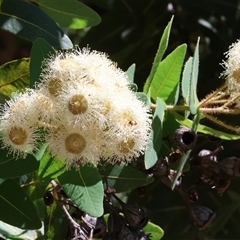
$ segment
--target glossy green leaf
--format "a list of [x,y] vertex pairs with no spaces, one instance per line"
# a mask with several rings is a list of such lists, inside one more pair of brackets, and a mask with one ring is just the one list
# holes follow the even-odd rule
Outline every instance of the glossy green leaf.
[[37,170],[39,166],[39,163],[34,156],[30,154],[24,159],[20,159],[16,160],[11,154],[8,154],[8,151],[4,149],[0,149],[0,156],[1,154],[0,163],[0,178],[12,178],[21,176],[25,174],[30,173]]
[[71,198],[74,203],[84,212],[88,213],[91,217],[100,217],[103,213],[103,195],[104,193],[102,181],[97,168],[87,166],[83,166],[78,170],[74,169],[66,172],[59,176],[58,178],[64,190],[69,198]]
[[169,39],[170,32],[173,20],[173,16],[170,21],[164,30],[163,34],[161,38],[157,52],[152,66],[151,71],[144,86],[144,90],[143,91],[144,93],[148,93],[152,82],[158,67],[167,48]]
[[64,162],[56,158],[52,157],[50,153],[46,151],[42,158],[41,159],[39,168],[38,172],[40,180],[43,181],[49,181],[56,178],[66,171],[65,169]]
[[199,61],[199,40],[201,39],[198,39],[195,49],[193,59],[192,66],[192,70],[190,84],[189,101],[188,99],[190,111],[192,114],[196,114],[197,113],[197,109],[199,102],[197,95],[197,83],[198,79]]
[[132,64],[127,70],[126,73],[128,77],[128,79],[130,83],[134,83],[134,77],[136,66],[136,64]]
[[114,188],[117,192],[124,192],[132,190],[138,187],[146,185],[152,182],[153,182],[154,179],[146,174],[135,169],[129,166],[121,165],[109,165],[105,167],[105,171],[102,174],[103,180],[107,179],[108,187]]
[[147,148],[145,152],[144,160],[145,164],[145,168],[148,169],[153,166],[156,162],[158,158],[158,154],[161,148],[162,140],[162,132],[164,117],[166,106],[165,102],[161,99],[157,98],[156,108],[153,117],[151,135],[150,140],[147,146]]
[[[222,131],[216,130],[210,127],[203,125],[199,123],[196,131],[204,134],[209,135],[225,140],[236,140],[240,139],[240,135],[234,134],[226,133]],[[176,119],[180,124],[190,128],[192,127],[193,123],[192,121],[188,119],[184,119],[184,117],[176,113],[173,113],[176,118]]]
[[0,204],[1,208],[0,215],[0,220],[17,227],[24,229],[36,229],[41,228],[41,222],[38,215],[33,203],[30,198],[26,194],[21,187],[12,180],[9,179],[3,182],[0,186]]
[[39,38],[43,38],[56,48],[65,49],[69,49],[73,47],[71,41],[68,37],[58,25],[46,14],[37,6],[29,1],[19,0],[4,0],[1,6],[0,19],[0,28],[15,34],[20,37],[32,42]]
[[187,45],[183,44],[179,46],[162,61],[159,65],[156,71],[154,76],[150,87],[151,89],[151,96],[155,101],[157,97],[161,98],[168,103],[174,103],[175,99],[175,93],[177,85],[178,85],[182,69],[182,67],[185,56]]
[[92,26],[94,26],[100,23],[101,19],[99,15],[93,10],[82,3],[76,0],[67,0],[69,1],[63,0],[54,1],[44,0],[36,0],[37,3],[41,9],[45,12],[53,19],[62,27],[65,27],[73,29],[80,29]]
[[30,66],[30,87],[33,88],[34,88],[36,83],[40,81],[40,79],[39,78],[42,70],[43,64],[43,60],[49,58],[50,56],[54,56],[55,52],[54,50],[48,42],[41,38],[37,38],[33,43],[33,44],[30,57],[31,57]]
[[0,82],[0,94],[1,94],[10,98],[12,93],[16,91],[18,91],[25,88],[29,86],[29,61],[28,57],[23,59],[16,60],[3,64],[0,68],[0,77],[1,75]]
[[163,229],[151,222],[147,222],[149,223],[143,228],[143,230],[146,234],[150,234],[151,240],[159,240],[163,237],[164,233]]

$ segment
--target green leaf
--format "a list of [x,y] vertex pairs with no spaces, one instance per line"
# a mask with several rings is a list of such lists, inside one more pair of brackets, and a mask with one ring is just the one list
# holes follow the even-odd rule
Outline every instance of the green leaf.
[[149,223],[143,228],[143,230],[146,234],[150,234],[150,239],[153,240],[159,240],[163,237],[164,233],[163,229],[151,222],[147,222]]
[[50,153],[46,151],[42,158],[40,162],[39,170],[38,171],[39,177],[41,181],[49,181],[56,178],[62,174],[65,170],[65,166],[63,161],[56,158],[53,158]]
[[[213,136],[219,138],[223,140],[236,140],[240,139],[240,135],[235,134],[231,134],[223,132],[201,124],[199,123],[196,130],[198,132],[200,132],[204,134]],[[184,117],[174,112],[175,113],[171,112],[173,113],[176,119],[180,124],[190,128],[192,127],[193,123],[192,121],[188,119],[184,119]]]
[[152,101],[148,98],[150,97],[145,94],[146,93],[140,92],[136,92],[136,95],[139,100],[143,102],[146,106],[150,106],[151,102]]
[[70,226],[70,222],[68,218],[66,216],[63,210],[59,205],[58,203],[54,202],[51,206],[47,208],[48,216],[45,220],[44,233],[45,231],[45,240],[60,240],[66,239],[66,237],[69,231]]
[[191,151],[191,150],[184,152],[183,150],[182,155],[182,157],[181,157],[177,171],[177,172],[174,177],[174,179],[172,185],[172,190],[174,189],[176,184],[178,180],[178,179],[182,173],[185,165],[187,161],[189,158]]
[[170,21],[164,30],[163,34],[161,38],[157,52],[151,70],[149,77],[147,79],[146,83],[145,83],[143,92],[146,93],[150,92],[149,91],[149,89],[154,77],[160,62],[162,62],[161,61],[166,49],[167,49],[169,38],[171,28],[173,20],[173,15]]
[[74,170],[68,171],[59,176],[58,178],[62,186],[68,197],[70,197],[75,204],[84,212],[88,213],[91,217],[100,217],[103,213],[103,197],[104,193],[102,181],[98,171],[95,167],[83,166],[78,170]]
[[174,103],[175,99],[173,92],[176,92],[177,85],[178,85],[182,69],[182,67],[185,56],[187,45],[183,44],[179,46],[161,62],[160,63],[156,71],[151,84],[151,97],[155,100],[159,97],[163,99],[167,103]]
[[190,86],[191,79],[192,73],[193,57],[189,57],[189,58],[185,64],[183,72],[182,83],[181,85],[182,95],[186,103],[189,105]]
[[128,69],[126,72],[126,73],[128,77],[128,81],[129,79],[130,84],[133,83],[134,83],[134,76],[135,72],[136,64],[132,64]]
[[105,167],[105,168],[102,176],[104,180],[107,179],[108,187],[114,188],[117,192],[124,192],[132,190],[137,188],[138,187],[146,185],[152,182],[153,182],[154,179],[146,174],[135,169],[129,166],[121,165],[109,165]]
[[34,88],[36,83],[40,81],[40,77],[39,79],[42,70],[43,64],[43,60],[55,55],[55,51],[54,50],[48,42],[41,38],[37,38],[33,43],[33,44],[30,57],[31,58],[30,65],[30,87],[33,88]]
[[191,76],[190,85],[189,100],[188,100],[190,111],[192,114],[196,114],[199,102],[196,91],[197,91],[198,72],[199,66],[199,39],[200,41],[199,37],[196,45],[192,62],[192,72]]
[[38,236],[39,232],[35,230],[29,230],[27,231],[13,226],[8,224],[1,221],[0,222],[0,235],[1,233],[6,239],[31,240],[36,240],[37,236]]
[[16,60],[3,64],[0,68],[0,77],[1,75],[0,82],[0,94],[1,94],[10,98],[12,93],[16,91],[18,91],[25,88],[29,86],[29,61],[28,57],[23,59]]
[[12,180],[9,179],[3,182],[0,186],[0,204],[1,208],[0,215],[0,219],[5,222],[14,226],[24,229],[37,229],[41,227],[41,222],[38,215],[33,203],[30,198],[26,194],[21,187]]
[[[182,95],[186,104],[189,106],[190,104],[190,92],[191,84],[192,72],[193,58],[191,57],[190,56],[186,63],[184,67],[182,79],[181,85]],[[191,111],[186,111],[185,114],[185,118],[187,118],[189,116],[190,112]]]
[[27,156],[25,159],[20,159],[16,160],[12,155],[8,153],[8,150],[4,149],[0,149],[0,156],[1,154],[0,163],[0,178],[13,178],[21,176],[25,174],[30,173],[37,170],[39,166],[39,163],[33,155],[29,154]]
[[129,85],[129,89],[134,92],[137,92],[138,91],[138,87],[137,84],[133,83],[132,83]]
[[101,19],[99,15],[93,10],[82,3],[76,0],[67,0],[69,1],[63,0],[54,1],[44,0],[37,0],[37,3],[41,9],[45,12],[58,23],[61,27],[65,27],[73,29],[80,29],[88,27],[97,25],[100,23]]
[[1,28],[29,41],[33,42],[40,37],[47,41],[56,48],[65,49],[69,49],[73,47],[72,42],[59,26],[46,14],[37,6],[31,2],[22,0],[4,0],[1,6],[0,19],[0,28]]
[[158,154],[161,148],[162,138],[162,132],[164,117],[166,106],[165,102],[161,99],[157,98],[156,108],[153,117],[151,135],[150,140],[147,146],[147,148],[145,152],[144,160],[145,164],[145,168],[148,169],[154,165],[158,159]]

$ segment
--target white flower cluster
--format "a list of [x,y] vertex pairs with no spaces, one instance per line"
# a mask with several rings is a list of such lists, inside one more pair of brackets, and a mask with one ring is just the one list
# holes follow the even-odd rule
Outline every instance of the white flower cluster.
[[227,89],[227,90],[232,97],[234,97],[235,92],[236,93],[238,94],[240,89],[240,41],[238,40],[237,42],[232,44],[229,48],[229,50],[226,54],[227,60],[222,63],[224,64],[222,64],[225,69],[225,70],[222,75],[225,77],[226,77]]
[[127,163],[136,158],[144,152],[150,134],[151,122],[149,110],[136,96],[129,88],[129,83],[126,74],[115,65],[105,54],[87,49],[83,49],[64,54],[60,53],[45,61],[41,76],[41,82],[37,85],[35,90],[29,88],[26,92],[17,94],[3,106],[0,118],[0,127],[2,131],[2,144],[17,157],[25,157],[27,153],[36,151],[43,140],[48,143],[48,149],[54,157],[64,160],[67,167],[89,163],[95,165],[102,159],[111,162],[123,161]]

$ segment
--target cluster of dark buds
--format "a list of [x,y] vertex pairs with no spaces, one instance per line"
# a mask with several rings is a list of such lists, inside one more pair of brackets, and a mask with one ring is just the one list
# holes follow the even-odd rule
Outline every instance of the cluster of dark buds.
[[201,169],[201,176],[200,178],[201,182],[206,183],[212,186],[213,189],[214,187],[219,194],[223,194],[230,184],[230,177],[233,176],[237,176],[237,173],[239,170],[238,166],[239,162],[234,160],[236,160],[236,158],[227,158],[219,162],[218,163],[217,155],[219,151],[223,150],[222,146],[212,151],[204,149],[199,152],[197,156],[193,158],[191,162],[195,165]]
[[44,201],[47,206],[51,206],[55,201],[61,207],[66,216],[69,220],[71,224],[72,228],[72,235],[71,240],[91,240],[92,238],[96,238],[103,237],[106,233],[106,224],[103,217],[96,218],[89,215],[80,210],[66,194],[59,184],[58,185],[55,181],[51,181],[52,190],[45,193],[43,197]]
[[[189,128],[182,126],[175,131],[173,138],[176,148],[167,156],[159,158],[154,166],[148,170],[148,173],[152,175],[157,178],[160,178],[161,182],[167,186],[167,187],[172,188],[174,179],[176,175],[177,171],[171,168],[172,164],[179,163],[182,157],[183,153],[185,153],[192,150],[196,144],[197,140],[197,136],[196,132]],[[182,190],[182,181],[183,175],[181,174],[178,178],[174,188],[175,191],[178,191],[185,201],[189,211],[191,217],[196,226],[201,230],[207,228],[212,222],[215,217],[215,213],[210,209],[204,206],[199,205],[196,203],[198,199],[198,194],[196,190],[192,189],[186,192]],[[209,160],[211,163],[216,161],[216,157],[217,149],[214,154],[201,152],[198,157],[199,157],[198,161],[200,161],[203,167],[208,168],[210,164],[209,165]],[[205,159],[207,154],[207,160]]]
[[[107,220],[108,231],[104,238],[102,239],[107,240],[123,240],[121,239],[128,240],[147,240],[151,237],[145,233],[143,229],[148,223],[149,219],[145,211],[141,208],[135,205],[130,205],[125,203],[120,199],[112,192],[111,194],[107,193],[107,196],[104,201],[106,211],[109,213],[108,222]],[[112,200],[116,200],[120,207],[115,206]]]
[[210,226],[216,215],[212,210],[204,206],[196,204],[196,203],[198,199],[198,194],[196,190],[192,189],[186,192],[184,192],[180,187],[178,190],[181,195],[186,203],[188,207],[190,215],[194,223],[198,228],[200,230],[206,229],[206,228]]

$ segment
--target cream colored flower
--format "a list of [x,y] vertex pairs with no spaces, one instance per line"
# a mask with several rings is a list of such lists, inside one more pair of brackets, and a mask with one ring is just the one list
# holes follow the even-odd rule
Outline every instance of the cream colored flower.
[[240,90],[240,41],[238,40],[237,42],[232,44],[229,48],[229,50],[226,54],[227,60],[222,63],[224,64],[222,64],[225,69],[225,71],[221,74],[226,78],[227,86],[228,84],[227,91],[233,96],[236,92],[236,91]]
[[59,95],[56,99],[56,103],[55,105],[56,109],[56,113],[60,121],[65,121],[69,123],[67,124],[80,125],[83,127],[88,127],[89,123],[90,125],[94,124],[97,126],[101,127],[105,126],[107,120],[104,114],[104,112],[108,111],[106,102],[107,96],[106,98],[106,93],[99,92],[95,86],[87,84],[81,84],[73,86],[69,85],[68,88],[63,91]]
[[62,122],[57,125],[55,130],[51,130],[47,137],[47,141],[49,144],[49,149],[53,156],[57,157],[65,162],[67,168],[70,168],[71,166],[78,167],[85,164],[89,163],[93,165],[97,165],[100,160],[100,151],[99,144],[101,144],[100,137],[96,129],[94,129],[94,126],[87,128],[81,127],[81,125],[76,126],[70,125],[66,122]]
[[17,157],[26,157],[26,154],[38,149],[37,142],[39,134],[37,132],[38,127],[37,124],[39,117],[39,104],[37,100],[38,94],[33,90],[28,89],[25,93],[15,93],[12,99],[7,101],[1,108],[0,123],[0,128],[2,132],[2,136],[1,139],[3,148],[8,148],[10,153],[12,153]]
[[151,126],[151,118],[149,113],[149,109],[140,101],[137,98],[134,94],[130,92],[126,93],[116,94],[114,102],[111,104],[115,105],[109,113],[109,120],[110,118],[108,129],[106,129],[105,133],[107,141],[106,142],[106,146],[104,149],[103,156],[112,162],[119,161],[129,162],[143,154],[149,139]]

